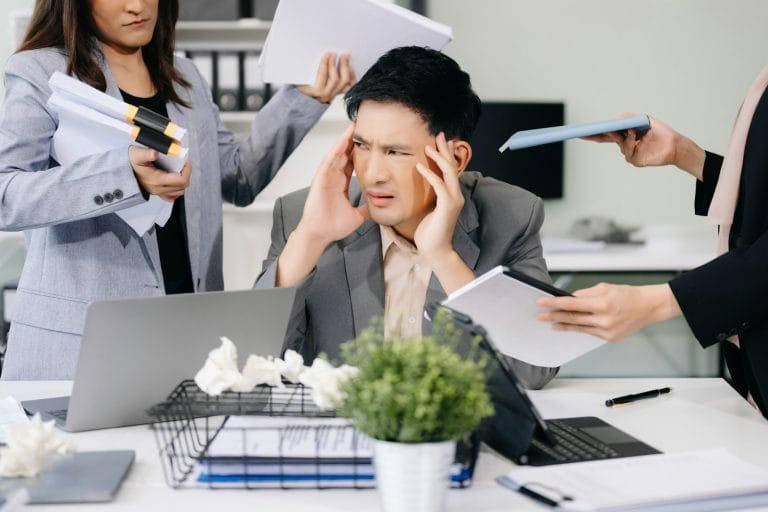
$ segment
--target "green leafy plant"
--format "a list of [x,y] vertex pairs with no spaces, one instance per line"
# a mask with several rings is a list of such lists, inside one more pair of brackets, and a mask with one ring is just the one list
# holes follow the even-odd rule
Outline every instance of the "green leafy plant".
[[342,355],[348,363],[360,369],[358,375],[343,383],[341,387],[346,396],[338,411],[350,419],[363,432],[374,439],[409,443],[446,441],[463,438],[470,434],[484,418],[494,413],[485,382],[485,369],[488,359],[480,356],[475,342],[466,357],[458,355],[457,350],[460,340],[460,335],[446,311],[439,311],[434,319],[432,335],[406,339],[395,337],[385,338],[382,320],[376,320],[355,339],[342,345]]

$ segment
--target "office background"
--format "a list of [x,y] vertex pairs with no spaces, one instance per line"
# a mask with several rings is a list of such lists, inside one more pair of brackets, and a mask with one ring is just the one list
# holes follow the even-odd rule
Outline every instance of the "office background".
[[[705,147],[722,153],[738,106],[753,77],[768,61],[768,36],[763,28],[768,17],[768,3],[761,0],[741,0],[735,3],[718,0],[649,0],[641,3],[622,0],[484,0],[473,2],[458,0],[426,0],[427,15],[454,28],[454,40],[445,50],[472,75],[473,85],[485,101],[552,101],[565,103],[565,122],[572,123],[612,117],[623,111],[649,113],[664,120]],[[566,231],[574,219],[588,215],[605,215],[627,224],[676,224],[708,231],[705,220],[692,215],[694,189],[691,177],[670,168],[635,169],[624,163],[616,148],[573,140],[564,145],[564,198],[546,201],[545,235],[557,235]],[[239,210],[225,205],[225,281],[228,289],[248,288],[257,275],[268,246],[272,203],[277,196],[309,184],[317,164],[347,123],[341,105],[335,104],[283,167],[282,171],[251,207]],[[716,354],[699,350],[682,320],[654,328],[621,347],[607,347],[602,356],[581,359],[564,373],[579,375],[623,374],[628,375],[706,375],[716,371]],[[6,0],[0,4],[0,22],[8,26],[12,10],[31,9],[34,0]],[[0,62],[13,52],[9,34],[0,39]],[[635,279],[657,282],[666,275],[610,277],[617,280]],[[228,122],[237,132],[247,126],[242,117],[230,117]],[[582,277],[575,284],[602,279],[600,275]],[[194,30],[185,32],[185,38],[196,38]]]

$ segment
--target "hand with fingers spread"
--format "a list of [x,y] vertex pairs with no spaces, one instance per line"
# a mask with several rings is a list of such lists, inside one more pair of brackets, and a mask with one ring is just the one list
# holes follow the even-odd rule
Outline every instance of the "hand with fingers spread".
[[315,83],[311,85],[303,85],[298,87],[298,90],[307,96],[313,98],[322,103],[329,103],[339,94],[348,91],[356,81],[354,72],[350,65],[350,57],[348,53],[342,53],[339,58],[337,65],[336,58],[336,54],[328,52],[324,54],[321,60],[316,77]]
[[137,180],[141,188],[150,195],[156,195],[167,201],[172,202],[183,195],[188,186],[192,169],[188,161],[179,173],[169,172],[158,169],[154,164],[159,156],[156,150],[131,145],[129,149],[129,160]]
[[537,300],[537,305],[550,310],[537,315],[539,320],[552,322],[555,330],[585,332],[613,342],[618,341],[634,333],[649,324],[670,319],[681,314],[680,308],[668,284],[641,286],[620,285],[601,283],[593,287],[576,291],[573,296],[553,297],[543,297]]
[[332,242],[345,238],[362,224],[368,217],[367,205],[353,207],[348,196],[350,182],[353,171],[351,153],[354,124],[351,124],[334,147],[326,156],[317,171],[313,179],[300,222],[289,238],[278,262],[277,281],[278,286],[291,286],[308,275],[316,264],[325,248]]
[[[704,150],[697,145],[690,139],[684,136],[665,123],[650,116],[651,128],[639,138],[635,129],[631,129],[625,132],[612,132],[588,137],[584,139],[602,143],[612,142],[618,145],[627,162],[637,167],[674,165],[701,180],[705,154]],[[625,113],[621,117],[628,117],[635,114]]]

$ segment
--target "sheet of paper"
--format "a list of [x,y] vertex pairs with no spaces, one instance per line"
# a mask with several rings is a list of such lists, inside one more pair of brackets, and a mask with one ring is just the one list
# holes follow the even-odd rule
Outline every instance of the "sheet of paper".
[[440,50],[452,39],[452,32],[450,28],[399,6],[366,0],[280,0],[261,57],[263,82],[302,84],[314,83],[320,59],[325,52],[349,52],[351,64],[358,80],[378,58],[392,48],[409,45],[424,46]]
[[575,138],[631,129],[635,129],[642,133],[650,128],[649,116],[642,115],[632,117],[575,124],[529,130],[515,132],[499,149],[499,151],[521,149]]
[[499,266],[495,268],[448,296],[443,304],[470,316],[476,324],[483,326],[488,333],[491,340],[502,353],[531,364],[548,367],[557,367],[603,345],[605,341],[585,333],[554,331],[550,323],[537,320],[536,316],[541,310],[535,303],[536,299],[549,294],[505,275],[503,267]]
[[725,449],[706,450],[567,464],[543,467],[516,467],[500,479],[500,483],[515,489],[524,485],[531,490],[559,502],[559,507],[564,510],[585,511],[626,510],[634,508],[705,501],[749,495],[763,495],[763,502],[768,504],[768,471],[740,459]]
[[28,418],[20,403],[10,396],[0,400],[0,444],[6,443],[6,427],[23,422],[29,422]]

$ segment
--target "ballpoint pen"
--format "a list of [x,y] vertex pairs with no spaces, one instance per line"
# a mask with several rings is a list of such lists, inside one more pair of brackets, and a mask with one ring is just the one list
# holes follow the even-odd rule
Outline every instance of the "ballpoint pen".
[[630,394],[606,400],[604,404],[608,407],[612,407],[612,406],[630,403],[638,400],[657,397],[663,394],[668,394],[671,390],[670,386],[664,388],[651,390],[635,394]]

